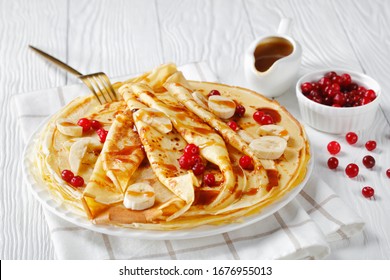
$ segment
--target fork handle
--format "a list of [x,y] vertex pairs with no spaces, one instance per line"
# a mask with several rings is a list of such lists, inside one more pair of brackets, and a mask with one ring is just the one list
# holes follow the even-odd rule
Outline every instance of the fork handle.
[[65,63],[41,50],[33,46],[29,45],[29,49],[30,48],[42,56],[55,64],[68,72],[78,77],[84,75]]

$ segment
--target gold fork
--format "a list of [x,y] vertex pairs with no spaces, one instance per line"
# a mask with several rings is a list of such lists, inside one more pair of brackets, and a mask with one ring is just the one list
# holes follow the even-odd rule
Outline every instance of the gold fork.
[[[101,72],[85,75],[84,75],[70,66],[66,64],[58,59],[35,47],[29,45],[30,48],[42,56],[55,64],[65,70],[79,78],[90,90],[101,104],[115,101],[118,99],[117,94],[109,79],[105,73]],[[102,99],[101,101],[100,96]]]

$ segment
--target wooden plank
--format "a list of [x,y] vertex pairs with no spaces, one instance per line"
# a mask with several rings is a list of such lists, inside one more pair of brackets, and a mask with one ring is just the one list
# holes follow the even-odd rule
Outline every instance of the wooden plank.
[[93,1],[70,1],[69,14],[68,49],[69,63],[80,70],[83,73],[89,73],[102,71],[111,77],[140,72],[148,70],[163,62],[161,44],[159,33],[155,2],[153,0],[141,1],[134,0],[128,1],[123,0],[119,1]]
[[0,217],[1,223],[0,237],[1,259],[41,259],[54,258],[54,253],[46,222],[43,216],[40,204],[32,196],[23,180],[21,164],[21,159],[24,145],[11,101],[12,95],[22,92],[61,85],[65,84],[65,77],[57,70],[28,50],[28,44],[33,44],[51,51],[55,49],[60,54],[65,52],[66,46],[66,1],[36,1],[23,0],[19,1],[0,1],[0,42],[0,59],[2,66],[0,77],[0,102],[1,130],[0,139],[3,154],[0,158],[0,170],[2,190],[1,195]]

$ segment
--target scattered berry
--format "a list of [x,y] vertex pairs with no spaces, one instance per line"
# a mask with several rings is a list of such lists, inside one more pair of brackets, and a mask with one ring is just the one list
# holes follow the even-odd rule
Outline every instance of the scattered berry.
[[359,172],[359,168],[356,164],[352,163],[350,163],[350,165],[349,163],[345,169],[345,171],[346,175],[350,178],[353,178],[357,176]]
[[328,160],[327,164],[330,169],[335,169],[337,168],[339,163],[338,159],[334,157],[330,157]]
[[340,144],[336,141],[333,141],[329,142],[327,146],[327,150],[328,150],[330,154],[335,155],[339,153],[341,149],[341,148]]
[[70,183],[72,179],[74,176],[73,172],[69,170],[64,170],[61,172],[61,176],[63,180],[69,183]]
[[348,132],[345,137],[347,142],[352,145],[356,143],[358,141],[358,137],[356,133],[352,132]]
[[260,121],[261,123],[261,118],[266,114],[262,111],[256,111],[255,113],[254,111],[253,118],[257,123],[261,124]]
[[375,161],[374,157],[373,157],[369,155],[368,155],[364,157],[362,161],[362,162],[366,168],[371,168],[375,166]]
[[82,187],[84,184],[84,179],[80,176],[75,176],[71,179],[70,184],[74,187]]
[[258,123],[261,125],[275,124],[273,123],[275,123],[271,115],[267,114],[262,111],[256,111],[253,115],[253,119]]
[[230,121],[227,123],[230,128],[234,131],[238,131],[239,129],[239,128],[236,122],[234,121]]
[[374,196],[374,190],[373,188],[369,186],[365,186],[362,190],[362,195],[367,198],[372,198],[370,197]]
[[186,146],[184,149],[184,154],[187,155],[195,155],[199,154],[199,147],[196,145],[192,143],[191,143],[187,145]]
[[235,115],[236,117],[240,117],[240,118],[244,116],[246,111],[245,107],[242,105],[238,104],[236,107],[235,111]]
[[91,121],[89,119],[85,118],[82,118],[76,123],[83,128],[83,132],[86,132],[90,130],[91,126]]
[[390,169],[387,169],[386,172],[387,177],[390,178]]
[[239,164],[243,169],[248,170],[252,170],[254,167],[252,161],[252,160],[249,156],[245,155],[241,157],[239,161]]
[[365,145],[366,149],[369,151],[371,151],[375,149],[377,144],[376,145],[376,141],[372,140],[368,141],[367,141]]
[[210,173],[209,173],[205,175],[204,174],[204,179],[203,179],[205,184],[208,186],[215,186],[215,178],[214,174]]

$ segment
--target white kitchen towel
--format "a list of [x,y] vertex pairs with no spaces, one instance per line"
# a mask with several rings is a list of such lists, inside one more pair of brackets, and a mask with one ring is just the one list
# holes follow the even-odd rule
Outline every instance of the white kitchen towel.
[[[111,236],[91,231],[74,225],[56,216],[46,209],[44,211],[55,249],[57,258],[62,259],[320,259],[326,257],[330,252],[329,242],[346,239],[361,231],[364,225],[363,221],[350,209],[343,202],[331,189],[326,183],[316,176],[315,171],[305,187],[295,199],[283,208],[267,218],[238,230],[212,236],[187,240],[138,240],[134,238]],[[14,100],[24,139],[26,142],[43,121],[77,96],[88,93],[87,89],[81,84],[20,94],[15,95]],[[180,68],[188,79],[206,81],[217,81],[214,75],[205,62],[186,64]],[[28,189],[28,182],[25,182],[25,188]]]

